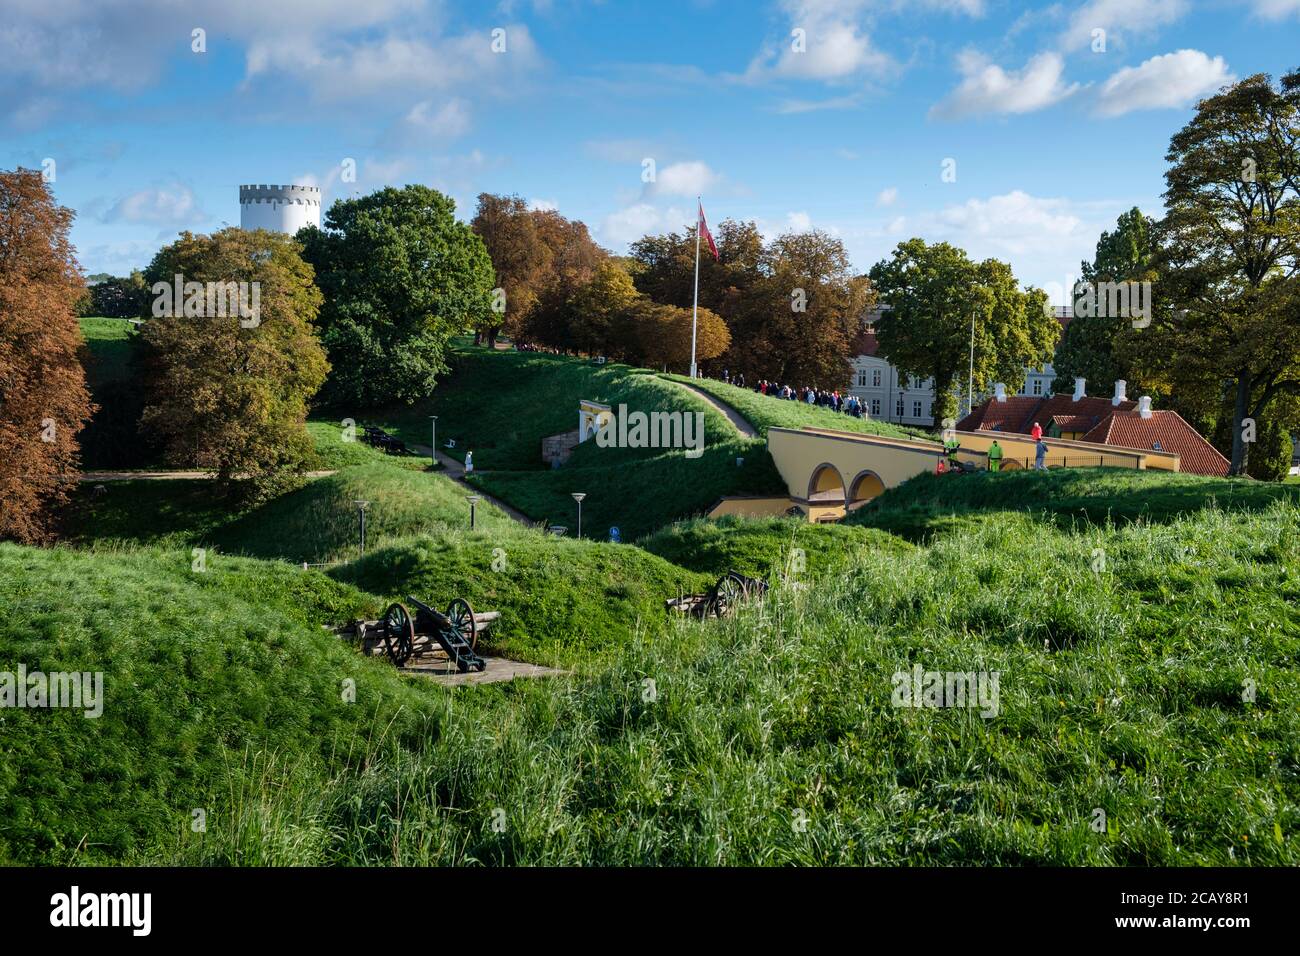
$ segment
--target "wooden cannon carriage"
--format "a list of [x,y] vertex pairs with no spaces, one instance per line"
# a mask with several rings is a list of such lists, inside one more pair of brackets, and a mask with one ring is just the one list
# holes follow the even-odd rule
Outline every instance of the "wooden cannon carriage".
[[353,633],[360,638],[362,652],[371,655],[385,654],[398,666],[419,666],[423,663],[436,663],[441,656],[463,673],[486,670],[486,662],[475,650],[479,634],[488,629],[500,616],[499,612],[475,613],[467,600],[459,597],[452,600],[444,614],[417,599],[408,595],[407,602],[416,609],[414,616],[405,603],[391,603],[380,620],[354,622]]
[[413,454],[403,441],[388,433],[383,429],[375,426],[363,425],[362,442],[368,445],[382,449],[386,454],[401,455],[408,455]]
[[685,595],[665,601],[666,611],[684,613],[700,619],[711,617],[720,618],[732,615],[742,603],[759,599],[765,594],[769,586],[765,580],[748,577],[733,570],[724,575],[707,593]]

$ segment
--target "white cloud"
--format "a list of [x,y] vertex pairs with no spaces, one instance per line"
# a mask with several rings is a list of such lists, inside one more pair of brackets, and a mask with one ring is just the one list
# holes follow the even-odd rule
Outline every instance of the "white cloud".
[[894,62],[890,56],[874,48],[870,37],[856,22],[870,5],[869,0],[787,0],[783,5],[789,17],[790,28],[780,41],[767,44],[750,63],[745,75],[748,80],[759,81],[774,77],[831,81],[842,80],[862,74],[882,75],[893,70]]
[[1095,28],[1105,30],[1107,43],[1122,42],[1129,35],[1154,33],[1158,27],[1172,23],[1179,19],[1187,9],[1186,0],[1090,0],[1074,13],[1060,42],[1067,51],[1088,47],[1093,41],[1092,32]]
[[878,194],[876,202],[878,206],[887,207],[894,205],[898,198],[899,192],[897,188],[890,187],[883,190]]
[[796,232],[806,232],[812,229],[812,220],[808,213],[801,211],[792,211],[787,214],[786,221],[786,227],[787,231]]
[[852,94],[846,96],[836,97],[820,100],[786,99],[777,104],[776,112],[783,114],[796,114],[819,111],[839,109],[848,109],[856,107],[860,103],[862,98],[860,94]]
[[699,161],[678,162],[657,170],[656,181],[648,185],[647,193],[657,195],[696,196],[704,193],[721,179],[704,163]]
[[646,235],[669,230],[679,229],[693,221],[692,213],[673,208],[663,211],[648,203],[637,203],[609,215],[603,220],[600,230],[601,237],[608,245],[623,246],[639,239]]
[[958,56],[958,68],[964,78],[958,87],[944,100],[930,110],[931,117],[954,119],[983,114],[1020,114],[1032,112],[1059,102],[1080,89],[1078,84],[1065,85],[1062,78],[1064,65],[1061,57],[1054,53],[1042,53],[1030,58],[1023,70],[1007,72],[975,51],[967,51]]
[[1137,67],[1126,67],[1113,74],[1100,89],[1096,110],[1099,115],[1111,117],[1142,109],[1181,108],[1235,80],[1222,57],[1211,57],[1197,50],[1185,49],[1150,58]]
[[529,210],[546,212],[553,211],[557,211],[559,207],[557,202],[554,200],[539,198],[534,198],[529,200],[527,205]]
[[469,129],[471,121],[467,104],[459,98],[452,98],[440,104],[427,100],[418,103],[408,112],[403,121],[405,131],[418,136],[431,137],[442,140],[455,138],[462,135]]
[[1262,18],[1269,20],[1279,20],[1293,15],[1300,16],[1300,0],[1254,0],[1253,6],[1256,14]]
[[207,216],[199,208],[193,193],[189,187],[179,184],[171,184],[161,187],[143,189],[119,198],[101,218],[104,223],[143,223],[170,226],[194,225],[206,220]]

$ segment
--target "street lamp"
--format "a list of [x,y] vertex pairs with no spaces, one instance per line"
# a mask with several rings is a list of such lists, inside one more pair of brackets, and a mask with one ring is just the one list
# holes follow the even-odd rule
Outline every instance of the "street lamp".
[[366,500],[355,499],[354,502],[358,509],[360,538],[360,554],[363,558],[365,553],[366,529],[366,510],[370,502]]
[[586,493],[572,493],[571,495],[577,503],[577,538],[581,539],[581,505],[583,500],[586,496]]
[[438,464],[437,455],[436,432],[436,423],[438,416],[430,415],[431,424],[432,464],[436,468]]
[[476,494],[465,496],[470,505],[470,529],[474,531],[476,516],[476,504],[482,497]]

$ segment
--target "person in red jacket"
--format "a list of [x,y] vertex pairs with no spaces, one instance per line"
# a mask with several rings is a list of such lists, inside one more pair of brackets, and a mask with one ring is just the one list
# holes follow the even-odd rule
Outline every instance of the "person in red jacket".
[[1037,421],[1033,425],[1031,432],[1031,436],[1035,442],[1039,441],[1041,439],[1043,431],[1041,426]]

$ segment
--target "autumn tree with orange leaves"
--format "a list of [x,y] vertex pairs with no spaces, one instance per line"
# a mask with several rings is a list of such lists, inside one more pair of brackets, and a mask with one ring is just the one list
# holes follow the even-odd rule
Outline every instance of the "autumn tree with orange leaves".
[[39,171],[21,169],[0,173],[0,537],[36,544],[51,539],[58,507],[64,503],[79,474],[77,435],[93,411],[78,353],[83,344],[75,307],[84,290],[84,282],[68,236],[74,213],[58,204]]

